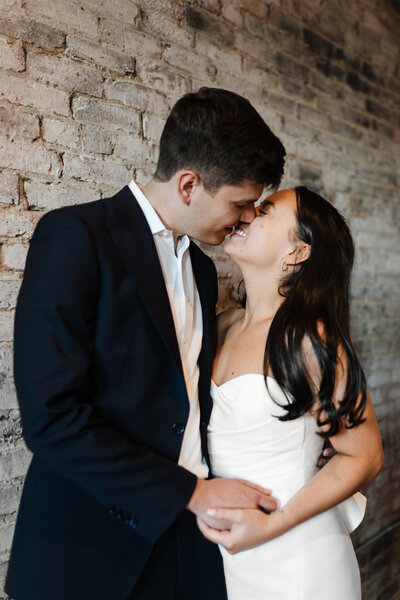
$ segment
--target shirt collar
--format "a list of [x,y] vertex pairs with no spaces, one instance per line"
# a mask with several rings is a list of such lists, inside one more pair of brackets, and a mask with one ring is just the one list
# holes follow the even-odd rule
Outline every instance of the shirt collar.
[[[129,184],[129,187],[132,193],[135,197],[144,214],[153,236],[165,232],[164,235],[170,233],[172,238],[172,232],[165,227],[157,213],[143,192],[133,179]],[[184,251],[189,247],[190,239],[186,234],[178,238],[177,247]]]
[[163,231],[168,231],[151,204],[135,181],[132,180],[129,185],[130,190],[131,190],[144,214],[150,228],[152,234],[154,235],[159,233]]

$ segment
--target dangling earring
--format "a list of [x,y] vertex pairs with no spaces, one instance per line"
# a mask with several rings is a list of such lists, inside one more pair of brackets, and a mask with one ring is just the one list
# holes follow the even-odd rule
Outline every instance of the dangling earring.
[[288,270],[288,266],[285,261],[284,259],[281,264],[281,270],[282,272],[286,272]]

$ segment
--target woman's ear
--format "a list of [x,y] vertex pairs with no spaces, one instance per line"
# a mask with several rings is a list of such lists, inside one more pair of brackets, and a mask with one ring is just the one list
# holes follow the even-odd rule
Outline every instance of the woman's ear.
[[285,263],[289,266],[294,266],[300,263],[305,261],[309,258],[311,251],[311,246],[302,242],[302,243],[297,246],[292,252],[287,255],[285,259]]

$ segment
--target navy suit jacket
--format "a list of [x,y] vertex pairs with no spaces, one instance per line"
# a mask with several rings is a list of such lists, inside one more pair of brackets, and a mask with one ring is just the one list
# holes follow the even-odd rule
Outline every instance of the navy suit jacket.
[[[51,211],[40,220],[32,239],[16,311],[15,330],[15,381],[21,410],[24,438],[34,456],[27,474],[16,525],[6,586],[7,593],[17,600],[126,600],[140,582],[141,598],[172,598],[176,582],[174,572],[184,555],[190,558],[186,568],[194,590],[187,598],[226,598],[219,549],[205,540],[197,530],[193,516],[185,510],[196,483],[196,476],[177,465],[189,406],[170,306],[153,238],[145,218],[128,186],[112,198]],[[214,325],[217,282],[214,264],[195,244],[190,243],[190,253],[202,307],[204,333],[200,358],[199,400],[201,412],[202,451],[208,462],[206,430],[211,410],[210,383],[214,343]],[[155,575],[148,590],[140,578],[149,563]]]

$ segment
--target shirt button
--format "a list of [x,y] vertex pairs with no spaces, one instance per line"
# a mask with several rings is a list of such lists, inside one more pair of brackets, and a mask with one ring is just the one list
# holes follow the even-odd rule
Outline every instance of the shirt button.
[[184,433],[185,429],[185,424],[181,423],[175,423],[173,424],[173,428],[174,432],[178,435],[182,435]]

